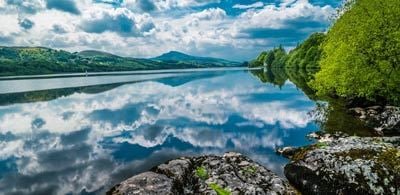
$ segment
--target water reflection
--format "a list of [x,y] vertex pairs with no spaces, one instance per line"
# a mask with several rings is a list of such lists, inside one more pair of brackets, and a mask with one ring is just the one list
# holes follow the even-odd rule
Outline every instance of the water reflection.
[[274,147],[289,145],[304,145],[310,142],[304,138],[307,133],[317,130],[318,126],[308,114],[317,105],[291,82],[286,81],[278,87],[263,83],[247,72],[228,71],[216,73],[190,73],[189,76],[164,78],[143,82],[101,86],[95,91],[79,87],[56,91],[52,90],[40,92],[39,98],[22,93],[8,95],[19,101],[14,101],[3,97],[0,112],[0,190],[1,194],[66,194],[70,193],[93,194],[101,194],[111,186],[135,174],[146,170],[157,164],[176,157],[185,155],[218,154],[228,151],[238,151],[246,154],[281,175],[282,169],[287,160],[274,154]]
[[320,130],[328,133],[343,132],[349,135],[366,136],[370,136],[375,134],[374,130],[368,127],[361,121],[349,114],[346,108],[344,101],[339,99],[335,99],[328,97],[318,97],[315,92],[308,84],[317,70],[293,69],[284,69],[276,68],[262,71],[252,71],[252,74],[258,77],[263,83],[272,83],[273,85],[281,87],[288,81],[293,83],[310,99],[316,102],[316,107],[310,112],[308,114],[320,128]]

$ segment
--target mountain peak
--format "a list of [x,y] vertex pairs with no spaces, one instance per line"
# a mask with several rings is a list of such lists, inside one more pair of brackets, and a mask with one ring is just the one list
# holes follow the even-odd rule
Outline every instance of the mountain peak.
[[176,61],[187,60],[193,60],[198,58],[200,57],[191,56],[187,54],[177,51],[170,51],[168,52],[163,54],[159,56],[154,58],[154,59],[159,60],[172,60]]
[[157,57],[151,59],[154,59],[152,60],[165,61],[180,61],[187,62],[195,64],[218,64],[222,66],[238,66],[241,64],[237,62],[234,62],[222,59],[207,57],[192,56],[178,51],[170,51],[168,52],[163,54]]

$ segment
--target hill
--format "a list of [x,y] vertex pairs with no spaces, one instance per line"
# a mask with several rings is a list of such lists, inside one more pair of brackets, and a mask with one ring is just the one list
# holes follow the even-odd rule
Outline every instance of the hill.
[[100,51],[92,50],[87,50],[79,52],[77,54],[84,57],[94,57],[98,56],[103,57],[119,57],[119,56],[109,53]]
[[152,59],[140,59],[123,57],[104,52],[92,50],[71,53],[66,51],[42,47],[0,47],[0,76],[28,75],[60,73],[91,72],[116,71],[150,70],[161,69],[205,68],[212,67],[224,67],[228,66],[239,65],[239,63],[229,63],[229,61],[211,58],[200,58],[203,60],[187,60],[187,57],[183,57],[183,59],[175,58],[177,60],[164,60],[160,59],[156,60]]
[[215,58],[207,57],[203,57],[193,56],[183,53],[175,51],[170,51],[170,52],[163,54],[160,56],[153,58],[152,59],[152,60],[161,61],[167,61],[184,62],[194,64],[209,64],[209,65],[213,64],[219,66],[241,66],[242,64],[238,62],[229,61],[224,59]]

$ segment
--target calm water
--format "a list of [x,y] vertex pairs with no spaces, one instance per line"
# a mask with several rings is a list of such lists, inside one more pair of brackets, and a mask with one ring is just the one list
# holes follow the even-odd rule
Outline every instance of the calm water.
[[227,70],[169,74],[134,75],[94,77],[61,78],[30,80],[0,81],[0,194],[101,194],[117,183],[137,173],[145,171],[154,166],[165,161],[179,156],[209,154],[221,154],[228,151],[237,151],[243,153],[281,175],[287,160],[274,153],[274,147],[307,145],[311,142],[304,137],[309,133],[318,130],[320,123],[315,123],[308,113],[316,108],[316,103],[292,82],[285,79],[278,84],[262,83],[266,80],[247,71]]

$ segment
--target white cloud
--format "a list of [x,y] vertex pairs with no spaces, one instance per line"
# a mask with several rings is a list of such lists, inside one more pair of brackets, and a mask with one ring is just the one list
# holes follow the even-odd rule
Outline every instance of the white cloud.
[[248,5],[237,4],[233,6],[233,8],[238,9],[247,9],[256,8],[260,8],[264,6],[264,3],[259,1],[260,2],[256,2],[252,4]]
[[255,10],[249,10],[240,15],[240,19],[236,21],[235,26],[243,26],[246,28],[276,28],[276,29],[285,27],[287,21],[299,19],[309,19],[306,21],[316,21],[327,22],[334,10],[331,6],[326,6],[322,7],[313,5],[307,1],[296,1],[288,6],[284,4],[277,8],[275,5],[266,5],[263,9]]
[[[4,37],[12,34],[14,45],[37,45],[53,47],[74,51],[88,49],[98,49],[124,56],[139,57],[152,57],[173,50],[178,50],[204,56],[220,57],[239,60],[250,59],[257,55],[260,51],[274,46],[279,42],[266,37],[259,39],[249,36],[244,36],[242,32],[248,29],[273,28],[287,28],[287,21],[297,21],[327,22],[333,8],[329,6],[319,6],[311,4],[308,0],[285,1],[278,5],[272,4],[268,5],[258,2],[248,5],[236,5],[232,7],[240,8],[241,15],[228,15],[227,11],[219,7],[208,7],[202,10],[193,8],[212,3],[218,3],[218,0],[190,0],[186,1],[168,0],[157,0],[151,2],[155,7],[153,12],[145,13],[142,8],[138,8],[138,4],[144,0],[127,0],[122,3],[120,8],[108,3],[95,3],[91,0],[75,1],[81,15],[72,14],[56,10],[46,10],[44,1],[25,1],[30,4],[35,3],[34,10],[26,10],[26,5],[19,5],[19,9],[25,9],[24,13],[17,11],[17,5],[13,5],[6,8],[0,8],[1,20],[0,37],[7,41]],[[32,29],[23,31],[18,24],[18,18],[28,18],[35,24]],[[308,34],[314,30],[322,30],[317,28],[302,29],[300,26],[292,31],[307,31],[301,33]],[[67,33],[58,33],[54,32],[54,26],[63,26]]]
[[191,16],[200,20],[219,20],[223,19],[228,16],[227,15],[225,11],[219,8],[210,8],[197,13],[191,14]]

